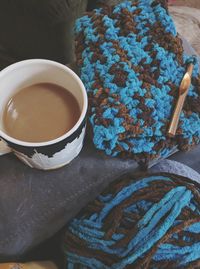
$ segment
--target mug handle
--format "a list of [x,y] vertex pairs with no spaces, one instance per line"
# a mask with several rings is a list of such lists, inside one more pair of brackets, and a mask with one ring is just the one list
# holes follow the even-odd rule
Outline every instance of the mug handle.
[[1,136],[0,139],[0,156],[4,155],[11,152],[11,148],[7,145],[7,143],[1,139]]

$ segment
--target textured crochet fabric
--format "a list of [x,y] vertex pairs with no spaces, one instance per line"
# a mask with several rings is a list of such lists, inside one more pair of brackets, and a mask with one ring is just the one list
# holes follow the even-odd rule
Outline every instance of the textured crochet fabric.
[[165,137],[178,95],[178,89],[188,63],[195,59],[183,52],[182,42],[177,33],[172,19],[168,13],[166,2],[162,0],[137,0],[124,2],[112,7],[106,6],[95,10],[77,20],[75,28],[76,38],[76,50],[77,64],[80,69],[80,74],[88,92],[90,104],[90,121],[93,133],[93,141],[97,149],[104,151],[107,155],[132,157],[144,162],[159,156],[164,157],[168,155],[173,147],[177,145],[180,150],[187,150],[199,142],[200,134],[200,81],[198,63],[195,64],[190,90],[181,116],[176,138],[172,139]]
[[137,269],[172,269],[185,268],[189,269],[200,268],[200,185],[186,178],[176,175],[164,173],[148,175],[140,177],[126,177],[110,185],[94,202],[89,204],[70,224],[66,233],[64,246],[67,262],[67,269],[122,269],[126,268]]

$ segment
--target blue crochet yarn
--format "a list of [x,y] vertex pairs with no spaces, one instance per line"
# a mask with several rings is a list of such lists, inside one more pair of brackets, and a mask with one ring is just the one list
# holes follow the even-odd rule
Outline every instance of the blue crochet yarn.
[[[200,104],[199,91],[200,85],[198,64],[194,57],[187,56],[183,51],[182,43],[176,32],[175,26],[162,1],[152,0],[139,0],[137,1],[126,1],[111,8],[107,7],[95,10],[83,17],[77,20],[75,30],[77,43],[76,47],[77,63],[80,68],[81,76],[90,97],[90,122],[93,128],[93,142],[97,148],[112,156],[122,154],[146,159],[159,156],[164,156],[171,151],[172,147],[177,146],[181,149],[187,149],[194,144],[199,143],[200,135],[200,117],[198,108]],[[192,82],[185,107],[182,113],[176,139],[166,139],[167,130],[177,98],[179,85],[186,70],[187,63],[194,61],[194,68]]]
[[113,184],[93,202],[88,205],[70,224],[66,233],[65,240],[65,252],[67,260],[67,268],[73,269],[77,268],[82,269],[113,269],[136,268],[154,269],[193,268],[200,268],[200,186],[187,179],[177,175],[165,174],[163,173],[145,177],[125,178]]

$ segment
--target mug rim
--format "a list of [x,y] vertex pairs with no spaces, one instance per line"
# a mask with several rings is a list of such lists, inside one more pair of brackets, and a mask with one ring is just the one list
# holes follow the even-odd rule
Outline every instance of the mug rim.
[[40,64],[41,63],[45,63],[59,68],[66,72],[68,72],[73,79],[75,79],[78,84],[83,95],[83,107],[79,118],[75,125],[67,132],[63,135],[55,139],[43,142],[28,142],[16,139],[11,136],[10,136],[0,129],[0,139],[1,137],[4,139],[8,142],[22,146],[29,147],[40,147],[47,146],[58,143],[64,140],[70,136],[79,128],[81,124],[84,120],[86,116],[88,105],[88,98],[87,93],[85,87],[83,83],[77,74],[71,69],[63,64],[59,63],[55,61],[43,59],[30,59],[26,60],[20,61],[10,65],[7,67],[0,71],[0,77],[5,76],[7,72],[13,71],[18,67],[24,66],[28,64],[36,63]]

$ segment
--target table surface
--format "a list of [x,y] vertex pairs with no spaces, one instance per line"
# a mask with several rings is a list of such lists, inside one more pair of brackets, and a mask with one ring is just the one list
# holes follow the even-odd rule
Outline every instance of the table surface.
[[174,19],[178,32],[189,42],[199,55],[200,55],[200,1],[198,0],[174,0],[172,5],[171,5],[169,9]]
[[178,6],[183,7],[181,6],[186,6],[195,8],[200,9],[200,1],[198,0],[171,0],[172,3],[174,3],[170,5],[174,6]]

